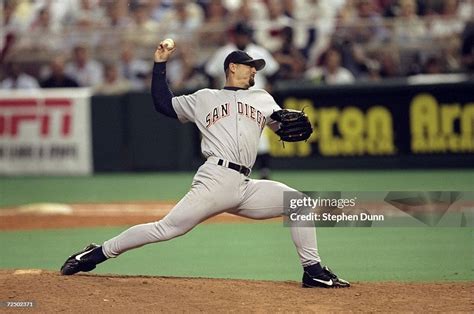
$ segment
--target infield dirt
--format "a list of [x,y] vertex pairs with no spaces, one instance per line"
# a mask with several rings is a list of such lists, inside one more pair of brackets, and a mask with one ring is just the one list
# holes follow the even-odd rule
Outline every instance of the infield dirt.
[[[303,289],[298,282],[286,282],[185,278],[88,275],[60,276],[57,272],[44,271],[40,273],[15,275],[13,270],[2,270],[0,276],[2,301],[35,301],[35,312],[130,312],[180,312],[184,311],[197,312],[283,312],[372,311],[397,311],[424,312],[429,311],[472,312],[474,285],[470,283],[370,283],[355,283],[350,289]],[[12,313],[19,309],[10,309]]]
[[[28,210],[24,211],[22,207],[4,208],[0,209],[0,230],[22,230],[45,229],[94,227],[132,225],[149,222],[156,221],[165,216],[175,204],[171,202],[137,202],[135,203],[87,203],[71,204],[63,205],[70,208],[70,212],[63,214],[45,214],[35,209],[34,204],[28,206]],[[258,221],[229,214],[223,213],[208,220],[204,223],[225,222],[241,222],[250,223]],[[37,207],[44,209],[44,203]],[[54,204],[54,208],[63,204]]]

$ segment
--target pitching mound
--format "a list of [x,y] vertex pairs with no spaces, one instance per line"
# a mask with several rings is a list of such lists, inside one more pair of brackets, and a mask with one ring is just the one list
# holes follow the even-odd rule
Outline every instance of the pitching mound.
[[303,289],[298,282],[285,282],[188,278],[113,276],[86,275],[62,276],[55,272],[36,270],[1,270],[0,275],[0,295],[2,301],[33,301],[35,309],[44,312],[62,311],[73,312],[161,312],[192,311],[229,312],[318,311],[411,311],[415,312],[426,311],[462,311],[471,312],[474,306],[473,299],[474,283],[408,283],[354,283],[352,288],[335,290],[323,289]]

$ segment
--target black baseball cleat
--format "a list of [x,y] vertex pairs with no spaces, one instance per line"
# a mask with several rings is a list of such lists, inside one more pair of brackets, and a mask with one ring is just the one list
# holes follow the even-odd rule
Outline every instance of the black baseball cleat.
[[314,276],[310,275],[306,270],[303,275],[302,282],[302,288],[313,288],[317,287],[328,288],[345,288],[350,287],[350,283],[340,278],[331,271],[328,267],[324,266],[322,270],[318,275]]
[[100,247],[99,245],[92,243],[85,248],[81,251],[74,254],[69,257],[61,267],[60,271],[62,275],[72,275],[76,273],[81,271],[86,272],[90,271],[96,268],[96,262],[91,259],[89,255],[95,249]]

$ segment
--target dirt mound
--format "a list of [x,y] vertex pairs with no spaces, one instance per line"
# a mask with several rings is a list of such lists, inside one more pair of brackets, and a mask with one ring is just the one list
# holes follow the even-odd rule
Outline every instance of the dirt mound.
[[[74,312],[174,312],[178,311],[233,312],[265,312],[348,311],[433,311],[461,311],[472,312],[474,308],[474,284],[470,282],[456,283],[354,283],[352,288],[335,290],[323,289],[303,289],[298,282],[285,282],[238,280],[195,278],[180,278],[137,276],[121,276],[89,275],[61,276],[57,273],[48,271],[26,271],[0,270],[0,301],[33,301],[35,309],[42,312],[57,312],[61,311]],[[11,313],[18,310],[11,308]]]

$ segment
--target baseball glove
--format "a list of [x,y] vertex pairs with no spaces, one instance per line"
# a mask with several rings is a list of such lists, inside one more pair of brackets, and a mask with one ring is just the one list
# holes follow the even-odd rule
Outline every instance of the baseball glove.
[[313,131],[312,127],[307,115],[303,111],[299,111],[290,109],[284,109],[273,112],[270,117],[274,120],[280,122],[280,128],[276,132],[282,141],[289,142],[305,141],[310,137]]

